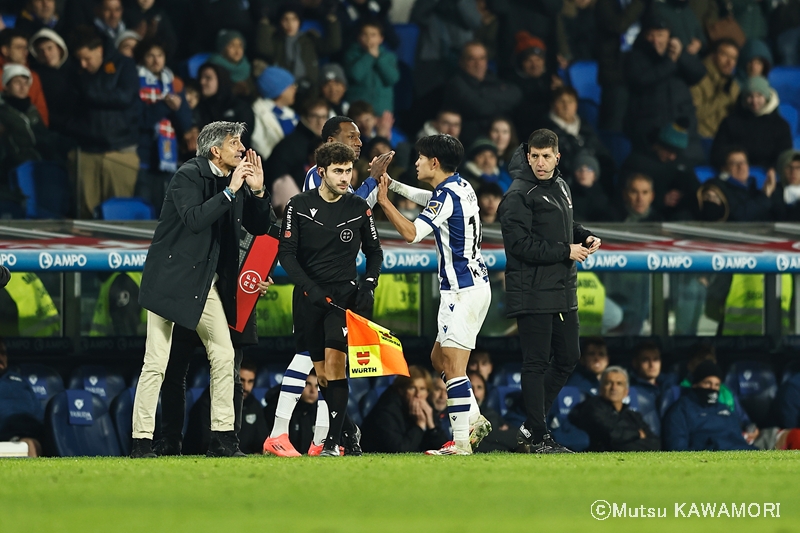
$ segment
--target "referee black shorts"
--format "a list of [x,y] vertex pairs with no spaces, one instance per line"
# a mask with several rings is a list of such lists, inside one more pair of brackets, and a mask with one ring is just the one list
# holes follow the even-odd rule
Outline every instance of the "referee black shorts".
[[[324,361],[324,354],[326,347],[347,353],[347,332],[345,312],[334,307],[325,310],[312,304],[300,288],[296,286],[293,293],[293,318],[295,343],[297,352],[308,351],[313,362],[319,362]],[[352,281],[322,287],[333,300],[337,306],[347,309],[354,307],[357,293],[357,284]]]

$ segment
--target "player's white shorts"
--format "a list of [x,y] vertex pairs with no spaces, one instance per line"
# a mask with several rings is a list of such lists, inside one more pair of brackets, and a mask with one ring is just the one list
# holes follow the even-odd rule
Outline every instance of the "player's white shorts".
[[487,282],[483,287],[461,291],[441,291],[440,303],[438,314],[438,328],[437,341],[443,347],[450,347],[470,350],[474,349],[476,338],[486,317],[491,301],[491,291],[490,286]]

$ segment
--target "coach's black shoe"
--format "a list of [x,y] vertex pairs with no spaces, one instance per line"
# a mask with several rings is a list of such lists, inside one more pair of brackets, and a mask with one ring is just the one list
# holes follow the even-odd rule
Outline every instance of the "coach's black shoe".
[[158,456],[153,452],[152,445],[152,439],[140,439],[134,438],[132,441],[132,447],[130,457],[133,458],[155,458]]
[[357,425],[353,424],[354,431],[343,431],[342,444],[346,456],[363,456],[363,451],[360,445],[360,439],[362,434],[360,429]]
[[222,432],[220,431],[212,431],[208,449],[206,453],[206,457],[245,457],[245,455],[239,448],[238,439],[233,431]]
[[545,434],[540,442],[535,442],[531,433],[523,424],[520,428],[517,435],[517,441],[518,445],[517,452],[522,453],[546,454],[561,453],[576,453],[556,442],[549,433]]
[[157,441],[153,447],[153,452],[160,456],[181,456],[182,446],[182,438],[173,438],[163,437]]

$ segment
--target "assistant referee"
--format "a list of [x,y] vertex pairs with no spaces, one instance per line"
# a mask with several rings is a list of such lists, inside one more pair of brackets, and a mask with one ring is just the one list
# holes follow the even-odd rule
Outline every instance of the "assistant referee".
[[[372,212],[365,200],[348,192],[356,156],[351,147],[335,142],[322,145],[314,153],[322,183],[320,187],[294,196],[286,206],[278,254],[280,262],[295,285],[293,304],[295,331],[302,332],[319,380],[320,389],[329,406],[329,432],[320,456],[338,456],[343,426],[347,434],[358,440],[361,433],[346,413],[349,391],[346,376],[347,329],[344,312],[336,307],[360,310],[371,306],[383,256]],[[360,249],[366,255],[366,274],[364,280],[357,284],[356,258]]]

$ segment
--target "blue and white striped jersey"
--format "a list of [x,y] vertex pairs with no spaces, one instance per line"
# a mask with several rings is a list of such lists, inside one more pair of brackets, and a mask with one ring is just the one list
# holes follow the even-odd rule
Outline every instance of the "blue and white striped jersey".
[[[377,192],[378,194],[377,181],[372,177],[368,177],[356,191],[349,185],[348,191],[366,200],[370,208],[374,208],[377,202]],[[317,170],[319,168],[315,165],[308,171],[304,180],[302,192],[305,192],[309,190],[318,188],[321,184],[322,180]]]
[[448,178],[434,189],[433,196],[425,208],[414,222],[416,229],[416,236],[413,242],[418,242],[431,233],[435,236],[439,266],[440,291],[460,291],[483,286],[489,282],[487,269],[481,254],[481,245],[482,231],[476,194],[469,182],[456,174]]

